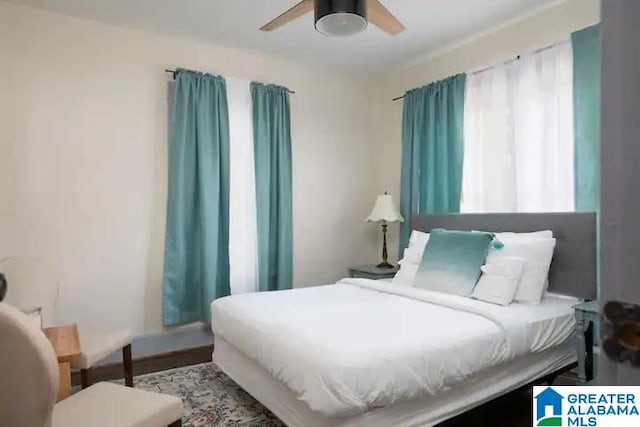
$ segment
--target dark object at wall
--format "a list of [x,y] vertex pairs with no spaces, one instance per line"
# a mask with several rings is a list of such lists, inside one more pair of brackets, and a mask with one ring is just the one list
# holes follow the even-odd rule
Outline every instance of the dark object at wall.
[[7,288],[7,282],[5,277],[1,272],[0,274],[0,301],[3,301],[6,294]]
[[603,346],[606,355],[614,361],[620,363],[627,363],[636,368],[640,367],[640,306],[630,303],[615,301],[608,301],[604,307],[602,328]]

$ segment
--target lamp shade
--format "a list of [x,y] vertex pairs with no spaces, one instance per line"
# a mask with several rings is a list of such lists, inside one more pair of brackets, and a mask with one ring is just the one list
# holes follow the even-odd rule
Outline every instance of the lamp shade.
[[404,219],[397,208],[391,195],[386,193],[378,196],[372,211],[366,220],[368,222],[385,222],[389,223],[396,222],[404,222]]

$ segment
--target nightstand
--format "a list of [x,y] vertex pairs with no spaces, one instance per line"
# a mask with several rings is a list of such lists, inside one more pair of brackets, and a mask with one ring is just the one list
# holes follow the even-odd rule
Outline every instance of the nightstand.
[[349,276],[353,278],[364,278],[378,280],[378,279],[393,278],[400,268],[396,266],[392,268],[380,268],[374,265],[370,265],[368,266],[355,266],[349,267]]
[[599,306],[598,301],[589,301],[578,304],[574,306],[576,322],[576,348],[578,360],[578,379],[583,382],[590,381],[595,377],[594,367],[594,333],[597,323],[600,319]]

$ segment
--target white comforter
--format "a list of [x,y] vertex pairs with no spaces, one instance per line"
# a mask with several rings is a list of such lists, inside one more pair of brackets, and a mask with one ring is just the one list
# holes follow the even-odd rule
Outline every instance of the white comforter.
[[438,392],[474,374],[531,352],[538,352],[562,343],[570,336],[574,328],[573,305],[576,300],[548,297],[538,306],[515,304],[504,307],[460,297],[364,279],[345,279],[337,284],[289,291],[238,295],[219,299],[212,304],[212,323],[215,336],[226,340],[255,361],[286,385],[313,410],[331,418],[360,414],[370,409]]

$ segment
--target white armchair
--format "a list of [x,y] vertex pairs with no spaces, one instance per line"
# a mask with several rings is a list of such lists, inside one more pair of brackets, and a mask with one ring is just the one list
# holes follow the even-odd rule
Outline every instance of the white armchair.
[[[52,347],[45,335],[26,315],[6,303],[0,302],[0,335],[2,342],[0,353],[0,425],[10,427],[112,427],[158,427],[163,426],[180,427],[183,410],[182,401],[176,397],[105,383],[99,383],[77,393],[57,404],[58,371],[56,357]],[[9,290],[13,286],[9,280]]]
[[[0,260],[0,270],[6,277],[9,286],[5,301],[10,304],[21,309],[36,307],[40,307],[42,311],[42,323],[44,327],[55,325],[55,311],[59,290],[59,281],[56,273],[43,262],[35,258],[19,257],[13,257]],[[133,375],[131,345],[133,336],[131,330],[127,328],[119,329],[107,329],[98,331],[85,329],[81,323],[78,327],[80,342],[81,358],[79,362],[72,364],[72,368],[80,369],[82,389],[88,387],[91,383],[91,368],[98,362],[116,351],[122,350],[125,385],[133,388]]]

